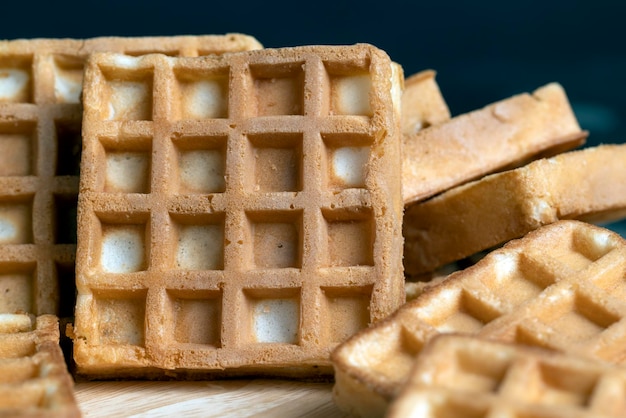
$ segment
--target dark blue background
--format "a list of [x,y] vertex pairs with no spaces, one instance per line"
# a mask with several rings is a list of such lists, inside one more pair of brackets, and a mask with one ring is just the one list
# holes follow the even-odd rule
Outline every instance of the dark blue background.
[[551,81],[557,81],[564,85],[582,128],[591,132],[587,144],[626,142],[626,31],[624,23],[626,1],[568,1],[530,0],[519,2],[485,0],[468,2],[432,1],[427,2],[391,0],[346,2],[324,0],[311,3],[304,1],[164,1],[136,2],[119,0],[51,1],[35,0],[2,4],[0,38],[65,37],[81,38],[108,35],[134,36],[153,35],[243,33],[254,35],[265,47],[275,47],[312,44],[349,44],[366,41],[386,50],[392,59],[403,65],[406,76],[427,68],[436,69],[438,83],[453,115],[467,112],[517,93],[532,90]]

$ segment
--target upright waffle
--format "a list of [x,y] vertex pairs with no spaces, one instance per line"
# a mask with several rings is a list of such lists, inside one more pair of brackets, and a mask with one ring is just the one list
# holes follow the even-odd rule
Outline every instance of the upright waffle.
[[89,53],[100,51],[124,52],[131,55],[159,52],[175,55],[193,56],[261,48],[260,44],[253,38],[245,35],[225,35],[129,38],[95,38],[87,40],[47,39],[0,41],[0,312],[28,312],[37,314],[50,313],[64,317],[72,315],[75,295],[74,265],[76,238],[76,207],[81,146],[81,122],[82,110],[80,100],[84,62]]
[[545,156],[555,155],[583,144],[588,133],[581,131],[562,86],[552,83],[535,90],[532,94],[522,94],[497,102],[478,110],[452,118],[448,121],[406,136],[403,151],[403,197],[406,204],[421,201],[453,187],[491,173],[515,166],[521,166],[526,161]]
[[582,418],[621,417],[626,416],[626,403],[623,396],[626,385],[626,369],[561,353],[491,341],[479,338],[449,334],[439,336],[430,341],[417,359],[409,380],[398,397],[389,408],[387,418],[402,418],[412,416],[423,418],[458,417],[511,417],[562,418],[578,417]]
[[445,122],[450,119],[450,112],[448,107],[435,80],[436,71],[430,70],[424,70],[404,79],[404,90],[402,98],[402,130],[404,135],[412,135],[425,128]]
[[37,316],[36,321],[26,314],[0,314],[0,416],[29,417],[77,417],[81,415],[73,394],[73,380],[68,372],[59,343],[59,328],[57,318],[52,315]]
[[213,57],[174,58],[156,54],[137,58],[110,54],[92,54],[85,75],[82,170],[79,199],[77,277],[78,295],[74,336],[74,356],[79,373],[92,377],[235,374],[314,376],[333,372],[328,353],[350,335],[393,312],[403,302],[400,157],[400,104],[402,76],[383,51],[365,44],[271,49]]
[[609,230],[578,221],[568,220],[547,225],[490,253],[472,267],[452,274],[446,280],[406,304],[390,317],[359,333],[337,348],[332,355],[336,380],[333,395],[342,409],[366,416],[383,414],[388,401],[396,396],[401,386],[407,379],[415,357],[429,340],[439,334],[453,332],[469,333],[487,338],[560,350],[616,363],[626,363],[626,306],[623,302],[626,297],[626,240]]
[[626,145],[605,145],[562,154],[550,159],[539,160],[518,169],[489,176],[477,181],[448,191],[424,203],[413,205],[406,209],[404,221],[405,251],[405,268],[408,275],[420,274],[519,237],[540,226],[562,219],[575,219],[591,221],[615,220],[626,216]]

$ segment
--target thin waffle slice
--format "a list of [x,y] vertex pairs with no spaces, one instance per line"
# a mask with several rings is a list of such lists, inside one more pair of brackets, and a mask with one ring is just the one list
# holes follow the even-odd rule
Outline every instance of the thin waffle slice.
[[521,94],[489,105],[482,109],[454,117],[448,121],[410,135],[405,136],[403,152],[403,198],[406,205],[421,201],[451,188],[492,173],[523,164],[530,160],[555,155],[583,144],[587,136],[580,128],[563,89],[559,84],[551,83],[535,90],[532,94]]
[[25,417],[77,417],[81,415],[73,393],[74,383],[68,371],[59,343],[60,332],[57,318],[52,315],[43,315],[35,318],[24,314],[0,314],[0,416]]
[[213,57],[175,58],[157,54],[135,58],[111,54],[92,54],[85,76],[82,167],[79,202],[77,276],[78,295],[74,336],[74,357],[80,374],[88,377],[229,375],[250,374],[310,377],[332,374],[329,352],[350,335],[393,312],[404,300],[402,265],[400,141],[401,73],[384,52],[368,44],[348,46],[317,46],[261,50]]
[[402,130],[404,135],[412,135],[427,127],[439,124],[450,120],[451,115],[448,107],[442,95],[439,87],[435,79],[436,72],[432,70],[425,70],[414,74],[404,80],[404,89],[402,99]]
[[626,296],[626,240],[610,230],[579,221],[568,220],[556,222],[533,231],[522,239],[511,241],[501,248],[488,254],[473,266],[450,275],[439,285],[429,289],[388,318],[359,333],[337,348],[331,355],[336,373],[335,398],[342,409],[364,415],[372,413],[381,415],[389,401],[395,397],[408,376],[415,357],[430,339],[437,335],[452,332],[469,333],[492,339],[550,348],[615,363],[626,362],[626,305],[622,302]]
[[98,51],[112,51],[135,55],[153,52],[160,52],[172,55],[194,56],[262,48],[257,40],[245,34],[124,38],[116,37],[94,38],[86,40],[68,39],[28,39],[0,41],[0,313],[29,312],[35,314],[55,314],[61,317],[72,316],[75,303],[75,288],[76,214],[81,146],[81,125],[82,109],[80,102],[84,62],[89,54]]
[[626,368],[620,367],[571,355],[537,348],[491,341],[485,339],[462,335],[443,334],[431,340],[417,358],[415,366],[407,383],[396,400],[392,403],[386,416],[390,418],[401,418],[413,416],[422,418],[465,417],[483,417],[487,418],[504,417],[565,418],[576,417],[584,418],[621,417],[626,416],[626,402],[623,397],[626,386]]
[[538,227],[562,219],[576,219],[595,222],[616,220],[626,216],[626,145],[603,145],[565,153],[552,158],[539,160],[518,169],[492,175],[446,192],[430,200],[406,209],[403,226],[405,239],[405,271],[411,276],[431,271],[441,266],[520,237]]

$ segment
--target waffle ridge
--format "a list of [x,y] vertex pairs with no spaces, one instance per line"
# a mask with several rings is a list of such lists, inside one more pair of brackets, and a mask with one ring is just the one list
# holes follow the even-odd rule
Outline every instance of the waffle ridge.
[[193,56],[262,48],[251,36],[237,34],[221,35],[122,38],[108,37],[85,39],[23,39],[0,41],[0,290],[0,312],[13,313],[54,314],[65,318],[73,315],[75,288],[76,215],[80,165],[82,108],[80,103],[84,62],[89,54],[99,51],[112,51],[134,55],[152,52],[161,52],[174,55]]
[[449,333],[467,333],[490,339],[540,347],[622,365],[626,359],[623,347],[626,310],[622,304],[626,271],[626,242],[617,233],[579,221],[567,220],[544,226],[490,253],[473,266],[450,275],[440,284],[429,289],[385,320],[356,335],[336,349],[332,354],[337,380],[334,391],[339,404],[346,410],[358,409],[351,391],[376,399],[375,410],[380,413],[406,380],[414,359],[434,336]]
[[[270,374],[308,377],[331,374],[329,351],[354,332],[390,314],[403,300],[400,220],[402,208],[400,182],[399,160],[399,104],[401,77],[385,53],[372,46],[361,44],[352,46],[282,48],[198,58],[175,58],[157,54],[134,58],[111,54],[93,54],[86,70],[83,167],[79,200],[79,257],[77,261],[77,301],[74,354],[79,372],[92,377],[230,374]],[[135,102],[137,92],[145,98]]]

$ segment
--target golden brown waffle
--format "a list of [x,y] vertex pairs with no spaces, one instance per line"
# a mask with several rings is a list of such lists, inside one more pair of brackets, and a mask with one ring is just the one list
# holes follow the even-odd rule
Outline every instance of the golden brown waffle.
[[613,231],[578,221],[566,220],[545,226],[490,253],[473,266],[452,274],[439,285],[429,289],[388,318],[359,333],[337,348],[332,355],[336,380],[334,391],[336,401],[342,409],[364,415],[382,414],[388,402],[395,397],[408,376],[415,357],[429,340],[439,334],[455,332],[469,333],[487,338],[560,350],[621,364],[626,361],[626,306],[623,302],[626,294],[626,241]]
[[23,314],[0,314],[0,416],[25,417],[77,417],[81,415],[74,396],[73,389],[74,383],[67,369],[59,343],[59,327],[57,318],[52,315],[43,315],[36,318]]
[[404,79],[404,89],[402,99],[402,130],[404,135],[412,135],[425,128],[445,122],[450,119],[450,111],[442,95],[435,78],[436,73],[432,70],[424,70]]
[[426,202],[406,208],[403,227],[405,239],[405,268],[407,275],[415,275],[431,271],[441,266],[522,236],[533,229],[560,219],[576,219],[588,221],[610,221],[626,216],[626,145],[605,145],[567,153],[548,159],[539,160],[517,169],[493,175],[448,191]]
[[626,416],[626,404],[623,393],[626,383],[626,369],[561,353],[492,341],[469,336],[447,334],[435,337],[418,356],[409,380],[386,414],[387,418],[402,418],[412,416],[423,418],[462,417],[509,417],[562,418],[578,417],[582,418],[621,417]]
[[76,207],[81,146],[81,110],[80,100],[84,61],[89,54],[98,51],[124,52],[133,55],[154,52],[161,52],[174,55],[193,56],[262,48],[253,37],[236,34],[224,35],[128,38],[95,38],[87,40],[57,39],[43,39],[0,41],[0,312],[29,312],[35,314],[56,314],[64,317],[72,315],[75,295],[74,265],[76,236]]
[[532,94],[521,94],[489,105],[482,109],[454,117],[448,121],[405,137],[403,151],[403,196],[405,204],[421,201],[449,189],[490,173],[521,165],[530,160],[553,155],[576,147],[584,143],[588,133],[581,131],[563,88],[555,82],[535,90]]
[[93,54],[85,73],[82,171],[79,198],[77,276],[78,294],[73,354],[80,373],[93,377],[229,374],[311,376],[331,374],[330,350],[357,331],[393,312],[403,302],[400,157],[400,105],[402,76],[383,51],[363,45],[283,48],[199,58],[174,58],[156,54],[137,58],[108,54]]

